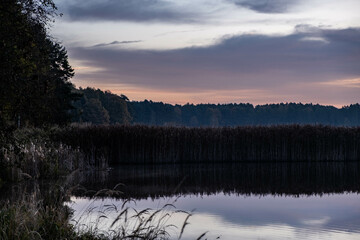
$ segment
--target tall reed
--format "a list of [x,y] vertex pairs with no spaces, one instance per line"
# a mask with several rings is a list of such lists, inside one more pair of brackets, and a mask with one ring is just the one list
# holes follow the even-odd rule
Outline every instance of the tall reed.
[[24,128],[8,134],[8,138],[0,147],[0,179],[9,182],[15,182],[23,179],[58,178],[59,176],[67,174],[77,169],[88,167],[83,159],[84,155],[78,147],[72,147],[59,142],[54,141],[49,138],[50,130],[31,128],[33,129],[28,129]]
[[90,126],[66,128],[54,133],[53,137],[71,146],[79,147],[88,155],[88,159],[92,161],[98,161],[99,157],[103,157],[110,163],[135,163],[139,164],[166,163],[203,163],[226,162],[255,162],[304,161],[308,162],[321,161],[360,161],[360,127],[339,127],[304,125],[288,125],[274,126],[203,128],[135,126],[116,125],[114,126]]
[[[40,188],[36,181],[29,189],[29,184],[22,184],[15,187],[14,194],[7,199],[0,199],[0,240],[32,240],[36,239],[101,240],[115,240],[145,239],[149,240],[158,239],[172,239],[176,236],[180,239],[188,220],[191,214],[185,211],[177,210],[172,203],[166,204],[162,207],[157,209],[144,209],[140,211],[128,206],[129,200],[115,204],[107,204],[93,205],[92,203],[101,196],[113,197],[122,194],[116,188],[100,190],[92,194],[92,198],[80,216],[74,216],[69,204],[72,188],[65,187],[62,185],[53,184],[48,188],[44,189]],[[176,215],[181,214],[184,220],[182,225],[176,227],[168,222]],[[110,220],[109,224],[106,228],[102,228],[103,223],[106,219]],[[116,215],[112,220],[112,216]]]

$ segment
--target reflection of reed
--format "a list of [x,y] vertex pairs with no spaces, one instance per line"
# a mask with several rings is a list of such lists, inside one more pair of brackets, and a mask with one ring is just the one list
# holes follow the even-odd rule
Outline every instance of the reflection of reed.
[[[107,186],[110,187],[120,182],[126,184],[121,190],[126,194],[122,197],[141,198],[152,197],[152,198],[177,195],[182,194],[212,194],[218,192],[242,194],[253,194],[298,195],[303,194],[308,195],[330,193],[341,193],[347,191],[356,192],[360,192],[360,163],[353,163],[336,162],[334,163],[279,163],[275,164],[269,163],[220,164],[209,165],[207,164],[193,165],[170,165],[120,166],[108,173],[106,181],[98,181],[92,174],[90,178],[84,178],[83,184],[88,189],[101,189]],[[180,187],[177,186],[181,183]]]
[[9,184],[2,188],[1,187],[0,204],[4,201],[15,202],[25,201],[26,202],[36,202],[40,200],[42,198],[38,180],[37,182],[36,180],[33,181],[29,181],[16,184]]
[[71,186],[61,180],[58,181],[54,180],[27,180],[29,181],[18,182],[20,183],[9,184],[1,188],[0,201],[0,206],[6,202],[13,204],[24,202],[27,203],[32,203],[42,205],[50,204],[48,205],[62,204],[66,200],[70,199],[70,195],[66,193],[67,189],[71,189]]
[[318,161],[358,161],[360,157],[360,127],[347,128],[343,127],[309,126],[290,125],[290,126],[218,128],[151,127],[145,126],[96,126],[80,127],[62,130],[57,133],[56,137],[67,144],[80,146],[87,155],[91,155],[90,159],[96,159],[100,156],[106,156],[110,163],[171,163],[238,162],[301,161],[313,162]]

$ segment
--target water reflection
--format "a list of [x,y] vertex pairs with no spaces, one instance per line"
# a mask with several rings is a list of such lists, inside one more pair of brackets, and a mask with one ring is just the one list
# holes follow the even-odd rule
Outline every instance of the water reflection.
[[[167,203],[175,203],[177,209],[188,211],[195,209],[195,213],[190,219],[190,224],[186,228],[184,239],[195,239],[204,232],[209,231],[206,236],[210,239],[215,239],[219,236],[223,239],[360,239],[360,163],[322,163],[289,163],[233,164],[195,165],[168,165],[146,166],[141,165],[115,166],[108,171],[96,171],[79,173],[58,184],[68,188],[77,184],[81,184],[87,189],[97,190],[107,188],[112,188],[119,183],[126,184],[119,189],[124,193],[117,198],[101,196],[95,199],[88,198],[89,194],[83,191],[74,191],[71,206],[74,210],[74,220],[84,219],[86,225],[98,216],[99,212],[93,211],[84,216],[84,212],[89,206],[94,207],[115,204],[119,209],[125,199],[131,198],[136,199],[136,204],[130,201],[129,206],[139,211],[148,208],[157,209]],[[29,197],[41,199],[43,194],[51,192],[51,197],[57,196],[46,186],[53,186],[53,183],[40,183],[34,182],[10,187],[6,191],[2,189],[2,198],[13,199],[24,196],[24,190]],[[101,219],[101,226],[109,226],[116,216],[116,213],[109,213],[106,218]],[[174,215],[168,223],[181,226],[184,220],[184,215]],[[174,231],[173,239],[179,231]]]
[[[210,239],[215,239],[219,236],[224,239],[360,239],[360,188],[359,163],[325,163],[289,163],[233,164],[195,165],[115,166],[112,170],[105,172],[92,172],[82,175],[81,183],[88,189],[96,189],[111,188],[119,182],[126,184],[120,189],[125,193],[119,198],[101,198],[94,200],[86,199],[86,194],[79,192],[72,197],[74,212],[80,212],[91,200],[93,205],[97,206],[109,204],[121,205],[124,199],[130,197],[136,199],[136,203],[130,206],[138,210],[147,208],[158,209],[161,205],[174,202],[177,208],[188,211],[196,209],[185,232],[184,239],[195,239],[204,232],[209,231],[206,236]],[[179,226],[184,221],[183,216],[175,217],[169,222]]]
[[[131,197],[137,199],[145,198],[149,197],[154,198],[169,196],[188,194],[199,195],[210,195],[215,193],[236,194],[247,195],[252,194],[265,195],[269,194],[276,195],[291,195],[295,196],[304,194],[308,195],[329,193],[360,192],[360,163],[349,163],[338,162],[332,163],[322,162],[324,163],[265,163],[231,164],[177,165],[155,165],[115,166],[111,171],[105,172],[92,172],[82,175],[82,184],[88,189],[96,189],[111,188],[118,183],[122,183],[125,185],[121,190],[126,194],[122,197]],[[80,192],[78,196],[83,195]]]
[[[320,196],[303,196],[299,197],[279,196],[246,196],[234,194],[226,194],[219,193],[211,195],[201,196],[191,194],[177,198],[175,205],[180,209],[189,211],[195,208],[195,214],[190,218],[190,222],[185,231],[184,239],[195,239],[204,232],[208,231],[207,236],[212,240],[221,235],[221,239],[360,239],[360,195],[354,193],[346,194],[332,194]],[[136,201],[136,204],[131,204],[135,209],[140,210],[148,208],[155,209],[166,203],[175,201],[175,197],[167,197],[154,200],[150,198]],[[86,198],[74,198],[72,206],[79,215],[86,207],[90,200]],[[106,198],[96,200],[91,204],[95,206],[114,204],[120,206],[123,200]],[[181,226],[185,216],[174,215],[169,224]],[[108,218],[102,222],[112,222],[114,218]]]

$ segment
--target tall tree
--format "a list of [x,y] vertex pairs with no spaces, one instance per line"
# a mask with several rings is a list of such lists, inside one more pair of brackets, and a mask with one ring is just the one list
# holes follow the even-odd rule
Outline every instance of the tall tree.
[[[108,91],[102,91],[99,89],[89,88],[84,89],[80,88],[79,91],[83,94],[82,98],[75,102],[75,105],[78,110],[80,114],[72,119],[78,122],[89,122],[95,124],[109,123],[114,124],[127,124],[131,122],[132,118],[128,108],[128,98],[124,95],[119,96]],[[107,120],[106,114],[109,118]],[[91,109],[92,107],[97,109]],[[95,115],[98,114],[98,117]]]
[[0,62],[1,66],[0,79],[0,116],[8,121],[16,122],[20,119],[22,124],[37,125],[41,125],[51,123],[65,123],[68,119],[67,114],[71,106],[71,101],[77,97],[71,94],[71,90],[72,86],[69,80],[74,74],[68,62],[65,49],[58,44],[53,42],[47,34],[48,23],[55,14],[56,8],[52,0],[2,0],[0,6]]

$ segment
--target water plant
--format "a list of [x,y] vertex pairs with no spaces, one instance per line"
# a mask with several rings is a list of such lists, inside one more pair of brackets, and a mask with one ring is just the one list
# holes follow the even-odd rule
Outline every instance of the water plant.
[[360,127],[336,127],[317,125],[290,125],[268,126],[234,127],[207,128],[167,127],[116,125],[103,125],[101,126],[82,126],[66,128],[53,133],[53,138],[70,146],[78,147],[86,153],[89,159],[99,162],[99,156],[103,156],[105,161],[114,164],[132,163],[139,164],[174,163],[253,162],[273,162],[288,161],[292,162],[301,161],[309,162],[328,161],[358,161],[360,157]]
[[[111,197],[122,193],[115,188],[111,189],[103,189],[93,193],[90,203],[84,209],[80,216],[74,216],[69,204],[72,188],[66,188],[61,185],[55,184],[51,184],[49,188],[42,192],[36,184],[29,193],[24,194],[24,190],[18,185],[17,190],[21,192],[17,197],[0,201],[0,239],[8,240],[17,239],[50,239],[91,240],[95,239],[99,240],[120,239],[173,239],[175,234],[177,239],[181,239],[191,213],[175,209],[174,204],[168,203],[157,209],[151,209],[147,208],[139,211],[126,205],[134,200],[127,199],[119,205],[111,204],[101,204],[97,206],[93,204],[101,196],[106,196]],[[182,225],[178,228],[167,221],[176,214],[182,214],[184,221]],[[105,219],[109,219],[114,216],[105,229],[103,224]]]
[[76,169],[85,167],[86,161],[82,161],[84,156],[80,149],[66,145],[60,142],[53,141],[49,138],[48,131],[50,130],[32,128],[28,129],[25,128],[9,133],[7,138],[1,146],[0,151],[0,166],[2,166],[0,177],[6,181],[15,182],[24,179],[52,178],[54,179],[59,177],[59,176],[67,174]]
[[[71,214],[70,208],[64,207],[62,204],[66,197],[63,191],[63,189],[58,186],[53,186],[53,188],[47,192],[46,196],[42,196],[37,187],[34,187],[34,191],[30,194],[26,194],[22,192],[18,198],[12,199],[13,198],[2,200],[0,203],[0,239],[8,240],[13,239],[78,239],[73,229],[72,225],[67,222]],[[22,191],[21,187],[18,188]]]
[[[132,203],[136,205],[135,201],[131,199],[125,199],[122,201],[113,202],[109,203],[105,201],[105,198],[119,197],[123,193],[113,189],[102,189],[95,193],[87,205],[82,207],[81,211],[71,219],[77,233],[82,235],[91,233],[94,236],[106,239],[174,239],[175,234],[177,239],[181,239],[189,218],[192,214],[188,212],[176,209],[174,202],[170,203],[165,203],[163,206],[156,209],[147,208],[139,210],[130,205]],[[183,219],[183,224],[179,227],[170,222],[175,214],[178,218],[180,214]]]

